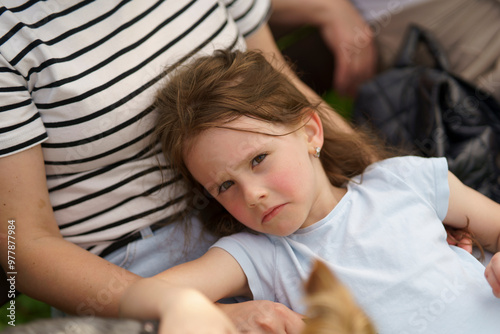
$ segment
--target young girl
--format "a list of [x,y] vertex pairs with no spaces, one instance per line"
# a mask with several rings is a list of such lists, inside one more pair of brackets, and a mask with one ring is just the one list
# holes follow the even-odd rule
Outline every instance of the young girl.
[[[277,301],[300,313],[304,313],[303,282],[308,278],[314,258],[322,259],[350,289],[356,300],[373,320],[380,333],[446,333],[451,331],[497,333],[500,325],[500,293],[498,256],[494,256],[487,269],[467,252],[446,242],[447,235],[442,223],[455,228],[468,228],[488,251],[497,252],[500,236],[500,205],[464,185],[448,171],[445,158],[396,157],[374,162],[374,149],[361,134],[336,131],[326,114],[313,105],[258,53],[240,53],[220,52],[217,56],[200,59],[178,72],[158,94],[158,104],[161,114],[157,130],[167,157],[171,157],[172,167],[181,172],[187,182],[186,194],[209,230],[225,236],[200,258],[139,282],[126,293],[122,303],[123,314],[128,316],[172,318],[172,314],[193,314],[192,305],[177,313],[184,303],[175,303],[174,295],[161,292],[160,287],[182,290],[189,287],[200,291],[212,301],[231,296]],[[192,327],[197,322],[184,318]]]

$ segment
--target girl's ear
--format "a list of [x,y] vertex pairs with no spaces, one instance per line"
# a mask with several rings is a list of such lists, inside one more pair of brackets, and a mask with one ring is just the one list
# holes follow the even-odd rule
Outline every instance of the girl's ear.
[[308,143],[309,147],[309,151],[314,155],[316,147],[322,148],[324,140],[323,133],[323,128],[322,124],[321,119],[317,112],[311,110],[307,115],[306,122],[304,128]]

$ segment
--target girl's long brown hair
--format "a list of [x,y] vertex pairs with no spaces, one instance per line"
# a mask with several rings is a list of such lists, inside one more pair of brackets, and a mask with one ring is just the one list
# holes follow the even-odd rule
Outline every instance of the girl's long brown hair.
[[294,128],[299,128],[311,111],[316,111],[322,119],[325,140],[320,159],[329,179],[334,186],[341,187],[352,177],[362,173],[368,165],[378,158],[386,157],[384,151],[373,141],[373,137],[358,131],[347,132],[338,128],[329,117],[330,111],[318,104],[312,104],[280,71],[276,69],[258,52],[233,52],[220,50],[213,55],[199,58],[181,67],[175,68],[164,86],[158,91],[155,104],[159,112],[158,122],[155,133],[155,139],[160,141],[165,156],[175,170],[183,176],[188,209],[195,210],[200,216],[206,228],[220,237],[244,230],[244,226],[238,222],[197,183],[187,169],[183,159],[184,154],[189,154],[190,144],[194,138],[207,129],[222,126],[242,116],[254,118],[265,122],[282,124]]

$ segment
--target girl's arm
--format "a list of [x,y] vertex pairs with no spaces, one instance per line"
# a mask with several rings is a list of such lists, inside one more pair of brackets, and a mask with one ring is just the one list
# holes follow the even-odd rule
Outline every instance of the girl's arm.
[[451,227],[460,228],[468,227],[470,231],[481,245],[487,250],[493,253],[499,252],[500,246],[500,205],[477,191],[463,184],[456,176],[449,172],[448,175],[448,180],[450,191],[449,204],[448,211],[443,223]]
[[140,280],[127,289],[122,298],[120,308],[120,315],[124,317],[144,319],[160,319],[160,333],[237,333],[236,328],[231,321],[213,302],[225,297],[240,296],[251,297],[245,274],[235,259],[227,252],[219,248],[212,248],[205,255],[198,259],[175,267],[165,271],[153,277]]
[[250,298],[252,298],[245,273],[236,260],[227,252],[221,248],[213,247],[204,255],[196,260],[181,264],[165,271],[153,277],[173,285],[196,289],[205,295],[210,301],[215,302],[223,298],[240,296]]
[[492,289],[495,296],[500,298],[500,255],[499,251],[500,247],[500,205],[482,194],[466,186],[455,176],[449,172],[448,177],[450,191],[449,206],[447,214],[443,222],[451,227],[461,228],[466,227],[469,223],[469,229],[480,244],[487,250],[495,254],[488,264],[485,270],[485,276]]
[[[160,333],[181,333],[204,333],[211,329],[211,333],[227,333],[222,329],[227,329],[228,333],[232,333],[234,323],[240,332],[299,334],[304,327],[302,316],[281,304],[265,300],[252,301],[234,304],[220,304],[218,308],[212,303],[222,298],[234,296],[252,297],[245,274],[235,259],[227,252],[219,248],[214,247],[199,259],[174,267],[151,278],[145,278],[134,284],[124,293],[121,303],[120,312],[121,316],[126,317],[144,319],[161,319]],[[232,321],[230,326],[227,322],[229,317]]]

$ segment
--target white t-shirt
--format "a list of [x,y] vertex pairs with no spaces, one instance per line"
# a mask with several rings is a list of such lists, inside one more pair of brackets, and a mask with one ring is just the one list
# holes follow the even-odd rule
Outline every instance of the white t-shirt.
[[356,177],[349,183],[347,193],[329,215],[320,221],[287,237],[242,233],[220,239],[213,247],[224,248],[237,260],[246,274],[254,299],[264,299],[280,302],[301,313],[305,312],[303,285],[310,273],[313,259],[319,258],[326,262],[339,278],[350,290],[357,301],[375,323],[379,333],[397,334],[412,333],[438,334],[449,333],[498,333],[500,326],[500,299],[495,298],[484,276],[484,266],[464,250],[446,244],[446,232],[442,223],[448,209],[449,189],[447,179],[447,164],[444,158],[401,157],[378,162],[369,167],[362,177]]
[[252,33],[266,21],[270,11],[270,0],[168,0],[27,1],[1,0],[0,5],[0,157],[10,155],[42,143],[51,202],[62,234],[68,240],[97,254],[114,242],[152,224],[167,221],[182,208],[182,192],[173,188],[179,181],[177,175],[166,175],[163,187],[157,157],[167,169],[169,164],[162,160],[159,148],[150,149],[150,138],[156,116],[151,104],[157,87],[165,78],[165,67],[202,54],[211,54],[216,48],[245,49],[244,36]]

